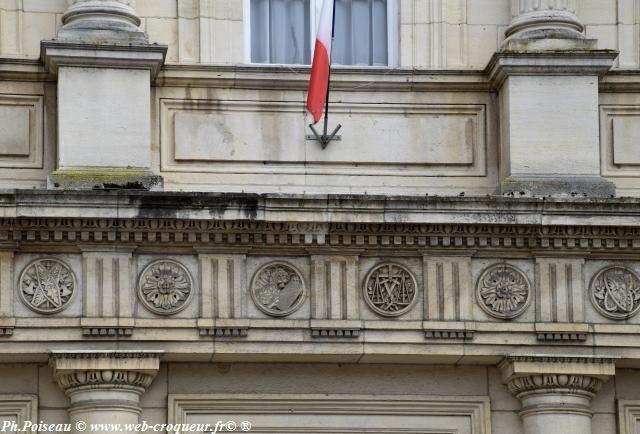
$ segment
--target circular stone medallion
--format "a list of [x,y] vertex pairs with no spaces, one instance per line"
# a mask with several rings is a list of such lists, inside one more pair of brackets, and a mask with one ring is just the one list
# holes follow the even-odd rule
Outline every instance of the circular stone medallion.
[[193,281],[191,276],[187,269],[181,264],[172,260],[157,260],[147,265],[139,277],[137,292],[139,298],[146,308],[157,314],[164,315],[169,315],[177,313],[184,309],[191,300],[193,293]]
[[365,279],[363,289],[364,298],[366,302],[372,310],[381,315],[390,317],[403,315],[410,310],[417,299],[417,286],[415,278],[409,270],[401,265],[393,263],[384,263],[373,268],[369,273]]
[[640,279],[636,273],[626,267],[620,266],[611,266],[600,270],[592,279],[590,285],[590,290],[591,300],[595,308],[604,316],[613,319],[626,319],[636,314],[640,308]]
[[529,305],[531,297],[531,289],[530,284],[526,276],[522,271],[515,267],[507,264],[496,264],[486,269],[477,281],[476,290],[477,299],[480,306],[485,312],[494,317],[504,319],[509,319],[514,318],[522,314]]
[[251,286],[251,295],[257,307],[263,312],[269,315],[279,317],[289,315],[295,311],[301,306],[305,299],[306,290],[304,280],[301,275],[292,265],[281,262],[276,262],[264,265],[253,275]]
[[22,300],[28,307],[36,312],[43,314],[51,314],[59,312],[67,307],[76,289],[76,281],[75,276],[69,266],[57,259],[51,258],[44,258],[33,261],[27,265],[20,275],[19,283],[20,289],[19,293]]

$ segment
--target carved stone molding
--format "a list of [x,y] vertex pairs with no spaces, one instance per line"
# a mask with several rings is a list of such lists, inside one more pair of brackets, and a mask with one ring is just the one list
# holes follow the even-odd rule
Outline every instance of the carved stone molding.
[[615,374],[614,358],[591,356],[568,356],[518,355],[506,357],[499,365],[502,372],[502,379],[509,389],[522,403],[521,417],[523,422],[524,430],[527,434],[582,434],[591,432],[591,421],[593,413],[590,406],[591,401],[606,380]]
[[10,218],[0,220],[0,240],[24,244],[41,243],[56,245],[76,246],[80,243],[109,244],[116,242],[163,246],[211,246],[248,249],[255,245],[264,246],[283,246],[303,248],[315,246],[355,248],[378,248],[391,246],[395,248],[482,249],[500,248],[518,250],[596,251],[634,251],[640,247],[640,228],[628,226],[554,226],[465,224],[347,223],[316,224],[292,222],[262,222],[242,220],[205,220],[155,219],[126,219]]
[[418,295],[418,289],[415,277],[410,270],[398,263],[381,263],[369,271],[364,281],[363,288],[363,296],[368,306],[375,312],[382,316],[391,317],[400,316],[410,311],[416,302]]
[[62,389],[69,394],[79,388],[100,388],[104,387],[123,388],[131,388],[141,394],[151,383],[159,367],[159,352],[150,352],[142,351],[138,352],[116,351],[98,352],[81,351],[77,352],[55,352],[50,354],[50,364],[54,369],[55,378]]
[[79,421],[102,423],[111,423],[115,420],[124,423],[137,423],[141,413],[140,398],[152,382],[159,369],[159,359],[161,352],[151,351],[130,352],[126,351],[71,351],[69,352],[55,352],[50,355],[49,362],[54,371],[54,377],[60,387],[70,399],[69,417],[72,424]]
[[493,265],[487,268],[478,279],[476,286],[476,292],[477,300],[481,308],[489,315],[497,318],[506,319],[514,318],[524,313],[530,303],[532,296],[531,286],[527,277],[521,270],[512,265],[504,263]]
[[299,271],[291,264],[284,262],[272,262],[264,265],[256,271],[252,279],[250,288],[251,296],[256,306],[263,312],[271,316],[281,317],[289,315],[299,309],[304,302],[306,298],[307,291],[304,279]]
[[508,387],[511,393],[515,396],[521,398],[526,394],[533,393],[566,393],[583,394],[591,398],[599,391],[603,383],[600,379],[591,376],[581,375],[553,374],[538,374],[512,378],[508,383]]
[[181,311],[186,308],[193,297],[194,289],[193,280],[189,272],[185,266],[174,260],[162,259],[153,262],[146,266],[140,275],[138,282],[137,294],[139,299],[146,308],[155,313],[161,315],[172,315]]
[[77,289],[77,285],[75,275],[69,266],[61,260],[54,258],[42,258],[31,262],[22,271],[19,281],[19,292],[21,299],[25,305],[35,312],[43,314],[53,314],[64,310],[70,303]]
[[619,266],[610,266],[602,269],[592,277],[589,289],[591,302],[599,313],[606,317],[617,320],[621,320],[629,318],[637,314],[640,309],[640,277],[633,271],[627,267]]
[[71,391],[72,389],[84,387],[94,388],[106,386],[117,388],[128,388],[139,389],[143,392],[150,385],[155,375],[151,375],[134,371],[120,370],[88,370],[75,372],[68,374],[61,374],[57,376],[57,380],[60,386],[66,391]]

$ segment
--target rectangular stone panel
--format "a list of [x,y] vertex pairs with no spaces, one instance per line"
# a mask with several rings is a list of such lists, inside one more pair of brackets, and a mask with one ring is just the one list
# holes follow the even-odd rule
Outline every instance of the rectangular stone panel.
[[337,103],[332,105],[332,125],[340,123],[344,126],[339,133],[342,139],[323,150],[314,140],[305,140],[305,135],[312,133],[307,126],[308,121],[299,102],[219,101],[210,100],[204,101],[170,100],[162,99],[161,104],[161,139],[162,167],[164,171],[231,172],[241,164],[245,171],[254,166],[258,172],[265,163],[282,164],[327,164],[335,174],[346,168],[371,167],[373,171],[382,167],[412,167],[428,176],[428,170],[449,170],[466,175],[483,175],[485,156],[485,106],[479,105]]
[[26,156],[29,154],[30,140],[30,111],[28,107],[22,106],[4,106],[0,105],[0,154],[8,156]]
[[0,168],[38,168],[42,166],[43,141],[42,106],[42,97],[35,95],[0,95]]
[[640,113],[636,116],[623,116],[612,118],[613,126],[613,162],[617,165],[640,165]]
[[34,395],[0,395],[0,427],[6,422],[15,422],[19,427],[23,427],[25,422],[29,421],[34,423],[38,423],[38,398]]
[[600,148],[602,172],[603,176],[640,176],[640,105],[603,105],[600,109]]
[[240,429],[247,426],[241,424],[246,421],[250,423],[251,433],[295,433],[318,434],[322,433],[347,434],[381,433],[389,434],[412,433],[445,434],[487,434],[491,433],[489,402],[489,397],[410,396],[330,395],[237,395],[233,394],[195,395],[169,395],[168,424],[209,424],[214,427],[217,421],[234,421]]

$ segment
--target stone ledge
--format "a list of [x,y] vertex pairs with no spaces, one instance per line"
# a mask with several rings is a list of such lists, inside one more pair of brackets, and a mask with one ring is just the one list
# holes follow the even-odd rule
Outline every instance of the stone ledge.
[[603,178],[599,177],[569,177],[559,176],[554,178],[518,177],[510,177],[505,179],[501,185],[501,193],[503,196],[516,197],[544,197],[571,198],[580,197],[589,198],[593,197],[598,198],[611,198],[616,196],[616,187],[614,183]]
[[53,190],[57,189],[62,190],[131,190],[154,191],[163,190],[163,178],[148,171],[142,170],[136,170],[105,168],[104,169],[96,168],[95,169],[71,170],[58,170],[50,174],[47,178],[48,188]]

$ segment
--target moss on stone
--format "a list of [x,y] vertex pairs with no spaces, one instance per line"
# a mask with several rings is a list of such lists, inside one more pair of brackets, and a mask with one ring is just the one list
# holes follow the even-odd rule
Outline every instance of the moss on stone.
[[162,177],[153,174],[149,171],[134,169],[104,168],[96,168],[94,169],[70,170],[58,170],[53,172],[49,177],[49,184],[51,188],[68,189],[115,189],[138,190],[150,190],[162,187]]

